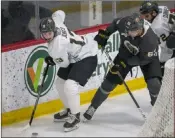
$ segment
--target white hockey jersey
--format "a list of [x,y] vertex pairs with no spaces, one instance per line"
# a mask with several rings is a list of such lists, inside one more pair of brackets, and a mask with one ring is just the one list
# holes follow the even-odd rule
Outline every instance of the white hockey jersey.
[[54,62],[60,66],[58,67],[67,67],[70,63],[74,63],[79,61],[83,59],[88,57],[97,55],[98,51],[98,45],[96,41],[92,39],[94,38],[90,36],[82,36],[78,35],[71,31],[61,22],[58,23],[55,18],[52,19],[56,22],[57,31],[57,35],[48,45],[48,51],[49,55],[53,58]]
[[156,16],[151,25],[152,28],[155,32],[159,38],[160,42],[159,52],[159,56],[160,62],[165,62],[172,57],[173,53],[173,50],[172,50],[168,48],[167,47],[166,43],[166,39],[170,34],[171,31],[172,33],[175,28],[175,23],[173,23],[174,19],[170,18],[172,17],[170,13],[170,12],[166,6],[159,6],[159,14]]

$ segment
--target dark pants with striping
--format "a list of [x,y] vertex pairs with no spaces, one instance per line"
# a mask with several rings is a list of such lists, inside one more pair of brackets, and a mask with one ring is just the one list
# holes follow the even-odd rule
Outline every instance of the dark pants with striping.
[[[153,106],[155,102],[161,86],[161,72],[160,63],[157,57],[157,60],[155,60],[152,62],[146,65],[142,66],[140,66],[144,76],[150,95],[151,99],[151,103]],[[117,74],[113,74],[109,71],[106,77],[99,88],[98,89],[91,102],[91,106],[92,106],[96,109],[105,101],[110,93],[117,85],[121,85],[123,83]],[[122,60],[120,58],[116,57],[114,61],[114,63],[120,65],[119,71],[122,76],[124,79],[134,66],[131,66],[125,63],[125,69],[121,63]]]

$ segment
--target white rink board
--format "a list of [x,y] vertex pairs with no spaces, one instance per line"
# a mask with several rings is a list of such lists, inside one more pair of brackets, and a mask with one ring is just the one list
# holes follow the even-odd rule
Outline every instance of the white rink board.
[[[32,95],[31,95],[26,87],[25,81],[24,78],[24,71],[26,62],[30,54],[33,50],[34,49],[39,46],[47,46],[47,43],[31,46],[24,48],[10,51],[2,53],[2,113],[34,105],[35,101],[36,98]],[[102,81],[104,76],[105,70],[104,68],[107,68],[107,62],[106,57],[101,55],[101,51],[99,49],[98,58],[98,66],[92,77],[89,80],[85,87],[80,87],[80,92],[84,92],[93,89],[98,88]],[[53,82],[53,86],[47,94],[40,98],[39,103],[41,103],[57,99],[59,98],[59,96],[54,83]],[[114,33],[110,38],[106,48],[110,49],[113,48],[113,49],[110,53],[113,59],[117,54],[118,52],[116,48],[114,50],[113,45],[113,44],[117,37]],[[133,71],[133,77],[131,78],[129,73],[126,79],[129,80],[134,79],[134,78],[136,74],[136,68],[134,68]],[[142,74],[139,68],[137,77],[142,77]],[[96,33],[89,33],[91,34],[86,34],[89,35],[96,35]],[[55,77],[55,81],[56,79],[58,77]],[[113,39],[115,36],[115,40]],[[58,66],[57,69],[58,71]]]

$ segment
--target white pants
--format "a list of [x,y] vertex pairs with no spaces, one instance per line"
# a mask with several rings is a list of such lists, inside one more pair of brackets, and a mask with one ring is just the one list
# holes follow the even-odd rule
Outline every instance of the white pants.
[[165,62],[171,58],[173,54],[173,50],[166,47],[159,47],[159,52],[158,50],[159,54],[159,59],[161,63],[164,62]]
[[78,89],[79,89],[79,84],[73,80],[67,79],[69,80],[64,80],[59,77],[58,77],[56,81],[56,87],[59,94],[59,96],[65,107],[66,108],[70,108],[72,114],[76,114],[80,112],[80,97]]

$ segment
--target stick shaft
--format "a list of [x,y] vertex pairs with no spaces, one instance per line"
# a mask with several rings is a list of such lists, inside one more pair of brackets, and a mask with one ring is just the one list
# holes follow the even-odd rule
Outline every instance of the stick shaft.
[[49,65],[48,63],[44,71],[42,80],[41,85],[40,87],[39,85],[39,89],[36,101],[35,102],[34,109],[33,109],[29,123],[30,127],[31,126],[34,116],[37,106],[39,101],[40,95],[42,91],[44,83],[48,70],[49,66]]
[[[128,86],[122,76],[118,70],[117,74],[122,81],[127,91],[130,95],[136,106],[144,119],[146,119],[146,117],[139,105],[138,103],[131,92]],[[109,61],[111,65],[109,66],[111,66],[115,65],[113,61],[108,52],[104,51],[109,60]]]

